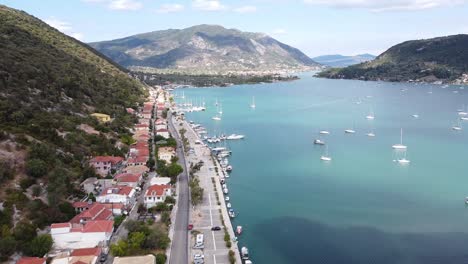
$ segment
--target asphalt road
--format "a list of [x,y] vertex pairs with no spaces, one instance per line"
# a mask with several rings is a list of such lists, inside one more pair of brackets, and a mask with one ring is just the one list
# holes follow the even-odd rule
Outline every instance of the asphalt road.
[[182,147],[183,144],[175,129],[172,119],[171,113],[168,113],[169,129],[172,136],[177,140],[178,146],[176,151],[179,159],[179,163],[184,168],[184,172],[179,175],[178,180],[179,187],[178,200],[178,204],[174,226],[174,232],[171,249],[170,264],[182,264],[189,263],[188,252],[188,229],[187,229],[189,222],[189,191],[187,169],[185,165],[185,156]]

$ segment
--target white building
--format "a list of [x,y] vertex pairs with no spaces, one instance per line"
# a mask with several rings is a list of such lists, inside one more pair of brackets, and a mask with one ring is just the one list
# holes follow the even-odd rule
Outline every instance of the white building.
[[73,249],[95,247],[99,245],[104,245],[111,237],[113,230],[114,221],[108,220],[97,220],[93,221],[89,221],[84,224],[61,223],[51,224],[51,235],[54,241],[54,247],[57,249]]
[[158,148],[158,158],[159,160],[163,160],[168,164],[172,163],[171,162],[171,160],[175,155],[175,148],[171,147],[162,147]]
[[104,189],[102,193],[96,198],[96,201],[100,203],[118,203],[126,205],[126,206],[131,205],[134,203],[135,190],[131,187],[127,186],[114,186],[116,187],[111,187]]
[[157,205],[157,204],[165,201],[166,197],[171,195],[172,194],[170,185],[151,185],[147,190],[144,197],[144,203],[147,208],[150,208]]
[[168,130],[166,129],[157,129],[156,131],[156,135],[159,135],[167,139],[170,138],[170,135]]

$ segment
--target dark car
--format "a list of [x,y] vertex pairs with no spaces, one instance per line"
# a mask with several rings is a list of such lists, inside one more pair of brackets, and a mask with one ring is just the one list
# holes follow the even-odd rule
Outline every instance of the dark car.
[[188,230],[192,230],[193,228],[193,224],[189,224],[188,226]]
[[107,254],[102,254],[100,258],[100,262],[103,263],[107,260]]
[[221,230],[221,227],[217,226],[215,226],[210,229],[213,231],[217,231]]

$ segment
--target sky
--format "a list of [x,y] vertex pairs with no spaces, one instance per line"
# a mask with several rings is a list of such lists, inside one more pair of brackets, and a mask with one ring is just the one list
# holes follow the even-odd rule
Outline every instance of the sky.
[[266,33],[280,41],[299,49],[311,57],[328,54],[337,54],[352,55],[366,53],[377,55],[394,45],[407,40],[436,37],[457,34],[468,34],[468,0],[249,0],[70,0],[0,0],[0,4],[23,10],[43,20],[59,30],[84,42],[92,42],[120,38],[140,33],[173,28],[183,28],[201,24],[215,24],[230,28],[235,28],[245,31]]

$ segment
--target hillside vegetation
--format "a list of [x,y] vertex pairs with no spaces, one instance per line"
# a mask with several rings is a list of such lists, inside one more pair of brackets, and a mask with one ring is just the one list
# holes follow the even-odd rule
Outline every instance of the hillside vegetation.
[[227,29],[221,26],[213,25],[199,25],[184,29],[173,29],[151,32],[114,40],[92,43],[90,45],[123,66],[138,71],[148,70],[154,72],[154,68],[166,73],[191,73],[218,74],[228,72],[255,71],[275,71],[305,69],[319,65],[297,49],[282,43],[262,33],[243,32],[235,29]]
[[[75,214],[70,202],[85,195],[79,189],[79,183],[82,179],[95,175],[94,170],[87,166],[87,159],[93,155],[124,155],[130,134],[129,129],[136,120],[126,112],[125,107],[137,108],[143,101],[145,93],[143,85],[132,79],[122,69],[88,46],[59,32],[38,19],[23,12],[0,5],[0,181],[0,259],[4,260],[17,250],[29,255],[41,255],[43,250],[37,251],[38,243],[45,247],[49,238],[43,237],[35,239],[38,230],[53,222],[67,221]],[[93,112],[105,113],[115,119],[106,125],[89,116]],[[77,127],[89,127],[87,132]]]
[[437,81],[455,83],[462,83],[467,81],[466,75],[468,72],[468,35],[453,35],[455,36],[441,37],[431,39],[407,41],[392,47],[377,57],[375,60],[351,66],[341,69],[330,69],[319,74],[320,77],[350,79],[374,80],[395,81],[414,81],[433,82]]

